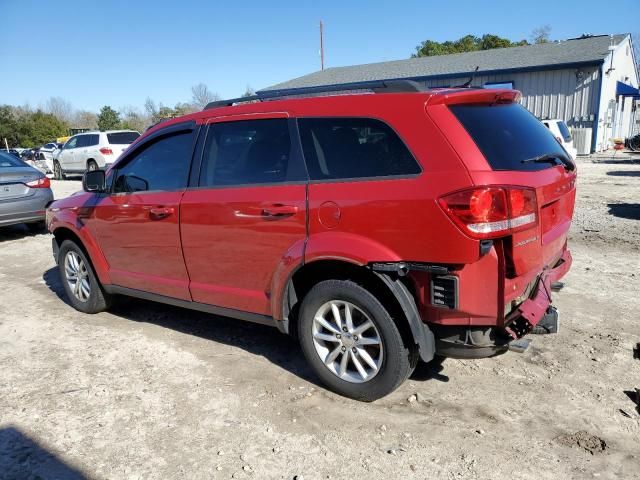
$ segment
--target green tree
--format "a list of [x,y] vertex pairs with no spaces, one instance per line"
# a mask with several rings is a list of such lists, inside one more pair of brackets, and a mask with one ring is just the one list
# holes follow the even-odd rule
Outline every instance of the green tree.
[[17,144],[20,146],[38,146],[56,139],[57,138],[68,134],[68,125],[51,114],[39,110],[35,112],[26,114],[19,118],[16,123],[17,137]]
[[2,105],[0,108],[0,140],[1,148],[4,148],[4,139],[6,138],[10,147],[17,147],[21,146],[17,127],[17,119],[12,108],[7,105]]
[[412,54],[412,58],[442,55],[499,48],[503,48],[524,45],[529,43],[525,40],[514,42],[508,39],[491,34],[486,34],[481,37],[477,37],[473,35],[467,35],[453,41],[438,42],[433,40],[426,40],[416,47],[416,52]]
[[113,109],[109,106],[103,106],[99,114],[97,122],[99,130],[111,130],[120,128],[121,123],[119,113]]

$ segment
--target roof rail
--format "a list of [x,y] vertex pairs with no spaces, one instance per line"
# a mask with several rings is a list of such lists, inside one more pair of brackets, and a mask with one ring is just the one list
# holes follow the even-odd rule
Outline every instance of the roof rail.
[[359,90],[370,90],[376,93],[390,93],[421,92],[427,90],[419,83],[412,80],[375,80],[342,84],[284,89],[259,91],[255,95],[211,102],[205,106],[205,110],[233,105],[239,103],[253,102],[285,97],[311,95],[319,93],[326,93]]

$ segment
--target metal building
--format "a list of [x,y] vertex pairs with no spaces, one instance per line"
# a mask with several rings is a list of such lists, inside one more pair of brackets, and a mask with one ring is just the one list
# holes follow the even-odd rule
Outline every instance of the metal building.
[[608,149],[612,138],[625,138],[638,130],[640,115],[640,99],[638,71],[630,34],[616,35],[588,36],[557,42],[439,56],[425,57],[353,66],[328,68],[269,87],[263,90],[283,90],[322,85],[338,85],[373,80],[410,79],[423,83],[426,87],[447,87],[465,84],[473,74],[472,85],[488,88],[513,88],[522,92],[521,103],[539,118],[561,118],[572,128],[579,154]]

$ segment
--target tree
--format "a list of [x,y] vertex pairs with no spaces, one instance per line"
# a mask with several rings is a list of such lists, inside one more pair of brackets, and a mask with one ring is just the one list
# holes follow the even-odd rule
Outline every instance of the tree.
[[245,91],[242,95],[242,97],[249,97],[255,95],[255,90],[249,85],[247,85]]
[[98,116],[97,123],[99,130],[109,130],[118,129],[120,126],[120,122],[119,113],[117,112],[109,106],[103,106]]
[[531,34],[531,39],[532,43],[537,44],[548,43],[550,37],[551,27],[548,25],[543,25],[545,26],[538,27],[533,30]]
[[200,83],[191,87],[192,97],[192,102],[197,109],[202,109],[209,103],[220,99],[220,97],[217,93],[211,92],[207,86],[204,83]]
[[140,132],[144,132],[151,122],[150,117],[140,112],[134,107],[127,106],[120,109],[121,119],[121,128],[126,129],[134,130]]
[[477,37],[473,35],[466,35],[454,41],[439,42],[432,40],[426,40],[416,47],[416,51],[411,58],[452,54],[466,52],[518,46],[529,44],[525,39],[517,42],[513,42],[508,39],[491,34],[486,34],[481,37]]
[[0,143],[4,149],[4,139],[6,138],[10,147],[20,147],[20,140],[18,132],[16,115],[14,113],[14,109],[8,105],[2,105],[0,108]]
[[60,120],[66,123],[71,123],[73,119],[74,114],[74,110],[72,104],[66,100],[60,97],[50,97],[45,106],[44,111],[53,115]]
[[74,113],[73,118],[71,122],[72,127],[82,129],[98,129],[98,118],[95,113],[83,110],[79,110]]

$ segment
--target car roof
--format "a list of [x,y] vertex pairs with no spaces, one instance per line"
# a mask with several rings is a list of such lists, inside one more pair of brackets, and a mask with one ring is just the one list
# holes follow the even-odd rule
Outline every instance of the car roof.
[[516,90],[500,89],[468,88],[440,88],[412,92],[374,93],[370,92],[342,93],[321,96],[285,97],[220,106],[165,120],[149,127],[144,134],[175,124],[188,121],[204,122],[210,119],[230,116],[256,114],[290,113],[295,116],[302,115],[317,115],[318,111],[335,110],[335,115],[345,115],[341,111],[355,111],[362,108],[364,116],[370,114],[364,112],[392,108],[401,103],[419,102],[425,105],[438,104],[453,104],[501,101],[501,103],[515,103],[520,97],[520,92]]

